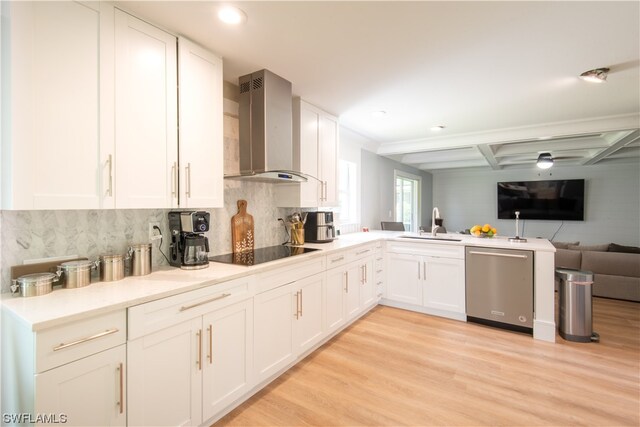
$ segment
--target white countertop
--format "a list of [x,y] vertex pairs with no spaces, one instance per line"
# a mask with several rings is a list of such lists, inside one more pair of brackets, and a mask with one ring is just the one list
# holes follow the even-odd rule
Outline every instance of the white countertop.
[[556,252],[552,244],[543,239],[528,239],[527,243],[509,243],[506,237],[478,238],[472,236],[455,234],[439,234],[440,237],[461,239],[460,242],[400,238],[401,235],[418,235],[413,233],[381,231],[374,231],[344,235],[329,243],[308,243],[304,246],[321,250],[249,267],[211,262],[208,268],[199,270],[186,270],[165,266],[155,269],[151,274],[144,276],[130,277],[114,282],[97,282],[85,287],[76,289],[58,289],[46,295],[26,298],[15,297],[10,294],[2,294],[2,307],[11,311],[29,325],[33,331],[45,329],[71,321],[78,320],[144,303],[253,274],[259,273],[300,262],[377,240],[388,240],[408,242],[420,242],[451,245],[478,246]]

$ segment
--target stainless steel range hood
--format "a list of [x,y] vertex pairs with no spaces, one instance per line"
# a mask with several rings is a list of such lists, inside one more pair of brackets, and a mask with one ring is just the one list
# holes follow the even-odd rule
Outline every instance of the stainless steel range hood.
[[293,160],[292,129],[292,83],[267,70],[261,70],[239,78],[240,91],[239,104],[239,153],[240,175],[225,175],[226,179],[244,179],[265,182],[306,182],[309,176],[292,170]]

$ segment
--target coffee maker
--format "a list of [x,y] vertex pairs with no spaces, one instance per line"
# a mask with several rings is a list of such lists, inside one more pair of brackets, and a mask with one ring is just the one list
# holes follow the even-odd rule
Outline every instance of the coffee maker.
[[306,242],[319,243],[332,242],[335,238],[335,229],[333,223],[333,212],[327,211],[320,211],[316,212],[308,212],[304,226],[304,237]]
[[172,211],[168,213],[169,225],[171,235],[170,252],[170,265],[184,269],[198,269],[207,268],[209,263],[208,258],[209,247],[208,240],[204,233],[209,230],[210,213],[202,211]]

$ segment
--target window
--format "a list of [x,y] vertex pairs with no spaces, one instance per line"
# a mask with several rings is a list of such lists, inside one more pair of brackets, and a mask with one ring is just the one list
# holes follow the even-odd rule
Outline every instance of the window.
[[395,184],[395,221],[402,222],[406,231],[418,231],[420,214],[420,197],[421,177],[409,173],[396,170],[394,174]]
[[339,205],[340,207],[338,215],[340,224],[354,224],[358,222],[357,213],[357,187],[357,167],[356,163],[344,160],[339,160],[339,186],[338,190],[339,194]]

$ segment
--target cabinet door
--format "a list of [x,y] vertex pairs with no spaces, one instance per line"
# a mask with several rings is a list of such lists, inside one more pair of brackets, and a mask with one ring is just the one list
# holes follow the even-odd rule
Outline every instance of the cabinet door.
[[108,184],[107,158],[113,153],[113,136],[109,130],[113,125],[113,106],[109,102],[109,79],[114,77],[109,66],[113,61],[108,49],[102,49],[113,37],[113,7],[92,2],[3,2],[2,7],[9,10],[10,20],[3,30],[3,66],[11,72],[3,73],[3,97],[2,129],[10,129],[3,139],[3,155],[12,167],[3,168],[2,191],[4,209],[100,209]]
[[331,335],[341,327],[346,322],[345,311],[345,300],[347,285],[347,277],[346,270],[342,268],[337,268],[327,271],[324,295],[325,327],[327,334]]
[[127,349],[129,371],[128,380],[128,424],[134,426],[184,426],[201,424],[202,406],[202,372],[200,366],[204,362],[202,352],[202,321],[200,317],[195,320],[187,321],[152,334],[128,342]]
[[[299,129],[294,129],[295,134],[294,138],[300,137],[299,143],[294,143],[294,151],[299,151],[299,153],[294,152],[294,158],[299,161],[300,172],[310,175],[320,180],[318,166],[319,144],[319,113],[312,106],[300,101],[299,122]],[[314,179],[310,179],[305,183],[300,183],[300,207],[317,207],[321,188],[321,183]],[[294,115],[296,110],[294,107]]]
[[375,275],[373,258],[368,258],[360,262],[362,263],[361,276],[362,274],[361,283],[361,307],[363,308],[368,307],[376,301],[376,293]]
[[338,123],[336,119],[330,116],[324,115],[319,116],[319,162],[320,178],[324,184],[324,190],[322,193],[321,206],[338,206],[338,169],[337,165],[338,159]]
[[296,300],[292,294],[292,285],[288,284],[258,295],[254,296],[254,371],[257,384],[274,374],[293,361],[295,357],[293,343],[292,327],[296,308]]
[[319,342],[323,337],[323,296],[324,274],[318,274],[294,283],[294,296],[296,299],[296,313],[293,328],[295,351],[296,355],[303,353]]
[[248,299],[203,316],[203,329],[205,334],[203,356],[204,360],[203,375],[203,421],[207,420],[245,393],[252,386],[251,379],[251,362],[253,355],[252,343],[253,313],[253,301]]
[[126,354],[125,345],[116,347],[42,373],[35,375],[36,402],[35,409],[35,414],[50,414],[66,417],[66,421],[60,418],[57,422],[65,425],[80,426],[125,426],[127,417],[125,404],[126,400]]
[[460,259],[441,258],[433,257],[424,257],[424,261],[425,280],[423,288],[423,305],[429,307],[437,309],[460,313],[465,313],[465,265],[464,260]]
[[345,298],[346,314],[347,321],[353,319],[361,310],[361,302],[360,298],[362,283],[361,285],[362,263],[352,263],[347,267],[346,276],[346,294]]
[[180,206],[185,208],[204,207],[223,207],[223,126],[222,59],[184,38],[180,38],[178,47],[179,81],[179,145],[180,167]]
[[117,208],[169,208],[177,206],[177,84],[176,37],[116,9],[115,22],[115,97],[116,123],[115,192]]
[[388,263],[387,298],[394,301],[418,305],[422,304],[421,284],[423,273],[423,266],[421,257],[408,254],[388,253]]

